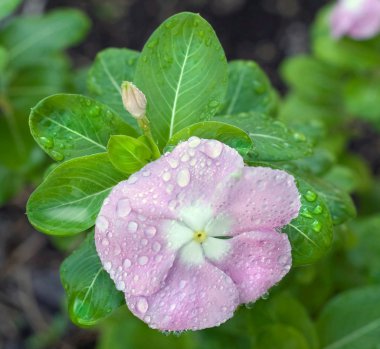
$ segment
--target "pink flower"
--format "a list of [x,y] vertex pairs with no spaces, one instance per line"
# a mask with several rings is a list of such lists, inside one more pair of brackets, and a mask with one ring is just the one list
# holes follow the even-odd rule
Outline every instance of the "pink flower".
[[339,0],[331,12],[330,23],[333,37],[339,38],[345,35],[355,39],[368,39],[379,33],[380,29],[380,0]]
[[297,216],[300,208],[299,194],[292,176],[283,171],[260,167],[244,167],[243,159],[235,150],[216,140],[203,140],[194,137],[180,144],[170,153],[151,163],[125,181],[118,184],[106,200],[97,219],[95,233],[96,247],[104,268],[108,271],[117,288],[124,292],[129,309],[152,328],[171,331],[196,330],[219,325],[231,317],[239,304],[255,301],[287,274],[291,265],[291,249],[287,235],[280,233],[279,229]]

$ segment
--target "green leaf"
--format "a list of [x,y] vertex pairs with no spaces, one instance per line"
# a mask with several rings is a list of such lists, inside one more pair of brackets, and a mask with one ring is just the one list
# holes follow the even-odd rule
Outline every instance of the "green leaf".
[[80,247],[63,262],[60,269],[61,280],[67,294],[69,309],[69,314],[72,321],[79,326],[90,326],[95,324],[109,315],[114,310],[118,308],[125,303],[123,294],[117,290],[114,283],[110,278],[108,274],[103,268],[97,253],[94,240],[94,234],[90,233]]
[[[8,54],[6,49],[0,46],[0,72],[3,72],[7,64],[8,60]],[[0,80],[1,82],[1,77]]]
[[269,80],[266,75],[256,62],[252,61],[233,61],[229,63],[229,78],[227,94],[222,108],[218,113],[219,115],[232,114],[237,114],[243,112],[258,112],[269,115],[273,115],[276,113],[278,105],[278,97]]
[[311,153],[311,148],[304,135],[299,133],[294,132],[289,129],[282,123],[269,118],[264,115],[259,113],[252,112],[250,113],[243,113],[235,115],[227,115],[215,117],[214,120],[224,122],[239,127],[248,133],[254,145],[254,150],[249,159],[253,161],[284,161],[303,157]]
[[338,225],[343,223],[351,218],[356,217],[356,209],[354,204],[350,196],[347,192],[335,185],[331,183],[326,180],[322,180],[318,178],[309,177],[308,180],[312,185],[318,194],[325,202],[331,214],[332,221],[334,225]]
[[152,152],[148,146],[143,142],[138,139],[132,137],[121,135],[115,135],[110,138],[108,145],[108,155],[111,162],[115,168],[122,172],[127,174],[131,174],[139,170],[148,163],[152,155]]
[[30,115],[30,126],[32,135],[41,148],[55,160],[60,161],[78,157],[107,151],[106,147],[111,135],[118,134],[136,135],[134,129],[123,121],[114,111],[106,106],[90,98],[78,95],[60,94],[45,98],[34,107]]
[[301,195],[301,206],[299,216],[291,221],[283,230],[288,236],[292,247],[293,266],[308,264],[315,261],[325,254],[332,244],[333,232],[333,228],[331,216],[328,208],[324,200],[317,192],[315,188],[299,177],[296,176],[297,187]]
[[88,74],[87,87],[92,97],[98,100],[112,108],[115,111],[127,122],[136,128],[138,127],[135,119],[124,109],[121,97],[121,83],[124,81],[133,81],[136,66],[139,55],[139,52],[127,49],[110,48],[104,50],[97,54],[95,61]]
[[282,349],[311,349],[302,333],[291,327],[283,325],[272,325],[267,327],[260,332],[256,341],[255,349],[267,349],[271,348]]
[[106,198],[110,191],[116,184],[125,179],[124,175],[115,169],[109,161],[107,153],[102,153],[73,159],[59,165],[49,174],[45,180],[33,193],[30,197],[27,206],[27,212],[28,218],[32,225],[38,230],[47,234],[64,236],[77,234],[89,228],[94,225],[96,217],[101,207],[102,202]]
[[285,60],[281,67],[282,78],[301,96],[305,99],[316,103],[338,105],[341,100],[341,91],[343,87],[342,80],[344,75],[341,70],[335,68],[330,65],[311,56],[300,55]]
[[[280,293],[269,297],[269,299],[263,299],[254,303],[250,311],[250,325],[255,331],[259,330],[259,339],[261,336],[260,330],[261,332],[264,328],[264,332],[268,326],[288,326],[298,331],[304,335],[304,338],[311,349],[319,349],[318,339],[315,327],[308,314],[304,306],[295,298],[289,294],[285,293]],[[282,346],[274,346],[269,346],[265,349],[274,348],[282,348]]]
[[335,156],[330,151],[323,147],[317,146],[319,147],[314,148],[313,154],[303,158],[292,161],[287,165],[293,166],[299,171],[307,174],[320,175],[325,174],[333,166],[336,161]]
[[325,349],[353,349],[376,348],[380,340],[380,286],[366,287],[348,291],[337,296],[326,305],[319,318],[317,324],[322,346]]
[[42,16],[21,16],[10,22],[0,33],[0,44],[9,50],[9,63],[12,68],[33,64],[46,55],[65,49],[79,42],[87,32],[90,24],[88,19],[82,12],[72,9],[63,9],[54,11]]
[[137,65],[135,79],[136,84],[145,94],[148,100],[147,115],[151,122],[153,136],[161,149],[176,132],[194,123],[208,119],[213,116],[223,101],[227,87],[228,72],[226,59],[222,48],[211,26],[199,15],[191,13],[180,13],[167,20],[154,32],[145,45]]
[[6,17],[12,13],[22,1],[23,0],[1,0],[0,5],[0,20]]
[[253,145],[252,141],[246,132],[235,126],[220,122],[214,121],[207,121],[194,124],[185,128],[173,135],[173,136],[169,141],[165,150],[170,151],[180,142],[188,139],[192,136],[196,136],[200,138],[209,139],[215,139],[226,144],[235,149],[243,156],[244,156],[252,149]]

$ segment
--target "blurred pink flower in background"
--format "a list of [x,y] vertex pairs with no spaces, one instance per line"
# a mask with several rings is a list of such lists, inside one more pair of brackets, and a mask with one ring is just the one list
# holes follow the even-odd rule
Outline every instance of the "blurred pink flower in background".
[[380,0],[339,0],[331,12],[330,23],[333,37],[339,38],[345,35],[358,40],[368,39],[378,34],[380,30]]
[[300,208],[300,197],[293,177],[284,171],[261,167],[246,167],[241,156],[233,149],[215,140],[204,140],[194,137],[180,144],[170,153],[147,165],[128,179],[118,184],[105,201],[97,219],[95,234],[96,247],[104,268],[108,271],[117,288],[124,292],[129,310],[153,328],[170,331],[196,330],[219,325],[231,317],[239,304],[255,301],[287,274],[291,266],[291,248],[287,235],[280,232],[281,228],[297,216]]

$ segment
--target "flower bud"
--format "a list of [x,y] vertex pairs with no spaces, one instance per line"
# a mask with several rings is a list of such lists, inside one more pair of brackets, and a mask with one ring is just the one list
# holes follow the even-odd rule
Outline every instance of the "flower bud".
[[132,82],[124,81],[121,86],[122,92],[122,98],[123,104],[125,108],[134,118],[139,119],[143,118],[146,112],[146,107],[147,101],[145,96]]

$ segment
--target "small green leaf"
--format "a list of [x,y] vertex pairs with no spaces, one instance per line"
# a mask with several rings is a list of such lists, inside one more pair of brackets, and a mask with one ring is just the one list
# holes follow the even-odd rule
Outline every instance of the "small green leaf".
[[278,105],[278,97],[276,92],[271,85],[270,81],[266,75],[256,62],[252,61],[233,61],[228,64],[229,70],[229,78],[227,94],[222,109],[218,113],[218,115],[235,114],[254,111],[269,115],[273,115],[276,113]]
[[22,1],[23,0],[1,0],[0,5],[0,20],[6,17],[12,13]]
[[120,135],[115,135],[110,138],[108,145],[108,155],[111,162],[115,168],[122,172],[127,174],[131,174],[139,170],[148,163],[152,155],[152,152],[148,146],[143,142],[138,139],[132,137]]
[[263,329],[258,335],[254,348],[257,349],[267,349],[271,348],[282,349],[310,349],[310,348],[303,334],[294,328],[289,326],[283,325],[270,325]]
[[288,236],[292,247],[293,265],[296,266],[310,263],[315,261],[325,254],[332,244],[333,232],[333,228],[331,216],[328,208],[321,195],[318,194],[317,190],[301,178],[296,176],[297,186],[301,196],[301,206],[299,216],[282,229]]
[[72,9],[62,9],[53,11],[43,16],[20,16],[9,23],[0,33],[0,45],[6,47],[9,51],[9,63],[12,68],[33,64],[39,61],[41,57],[54,53],[67,48],[79,42],[88,31],[90,24],[88,19],[82,12]]
[[170,138],[178,131],[194,123],[208,119],[215,114],[223,101],[226,92],[228,75],[226,57],[213,29],[201,16],[191,13],[180,13],[166,20],[152,35],[144,47],[136,68],[135,80],[136,84],[146,96],[148,101],[147,115],[150,120],[154,139],[162,149]]
[[27,211],[28,219],[35,228],[47,234],[64,236],[77,234],[89,228],[94,225],[96,217],[101,207],[103,201],[116,184],[125,179],[124,175],[115,169],[109,161],[106,153],[97,154],[73,159],[61,164],[50,173],[45,180],[33,193],[30,197],[27,206]]
[[188,139],[192,136],[196,136],[200,138],[211,139],[215,139],[226,144],[235,149],[243,156],[247,154],[252,149],[253,145],[252,141],[246,132],[235,126],[220,122],[212,121],[207,121],[194,124],[183,129],[176,133],[169,141],[165,150],[170,151],[180,142]]
[[123,81],[133,81],[136,66],[139,55],[139,52],[127,49],[109,48],[98,53],[94,62],[88,74],[87,86],[91,96],[112,108],[116,112],[127,122],[137,129],[137,124],[134,118],[127,112],[123,106],[121,96],[121,85]]
[[259,113],[252,112],[250,113],[243,113],[235,115],[227,115],[215,117],[214,120],[224,122],[239,127],[248,133],[254,145],[254,150],[248,159],[255,161],[283,161],[301,158],[311,153],[311,148],[304,135],[290,130],[282,123]]
[[109,315],[114,310],[118,308],[125,303],[123,294],[117,290],[114,283],[110,278],[108,274],[103,268],[97,253],[94,240],[94,234],[90,233],[81,245],[78,250],[74,251],[62,264],[60,270],[61,280],[67,294],[70,318],[76,324],[80,326],[92,326]]
[[380,341],[380,286],[372,286],[344,292],[332,299],[322,311],[317,323],[322,346],[325,349],[353,349],[376,348]]
[[118,134],[136,135],[134,129],[123,121],[117,114],[106,106],[90,98],[78,95],[58,94],[46,98],[37,104],[32,110],[30,117],[30,126],[32,135],[41,148],[55,160],[60,161],[66,160],[77,157],[103,152],[107,150],[106,146],[111,135]]

